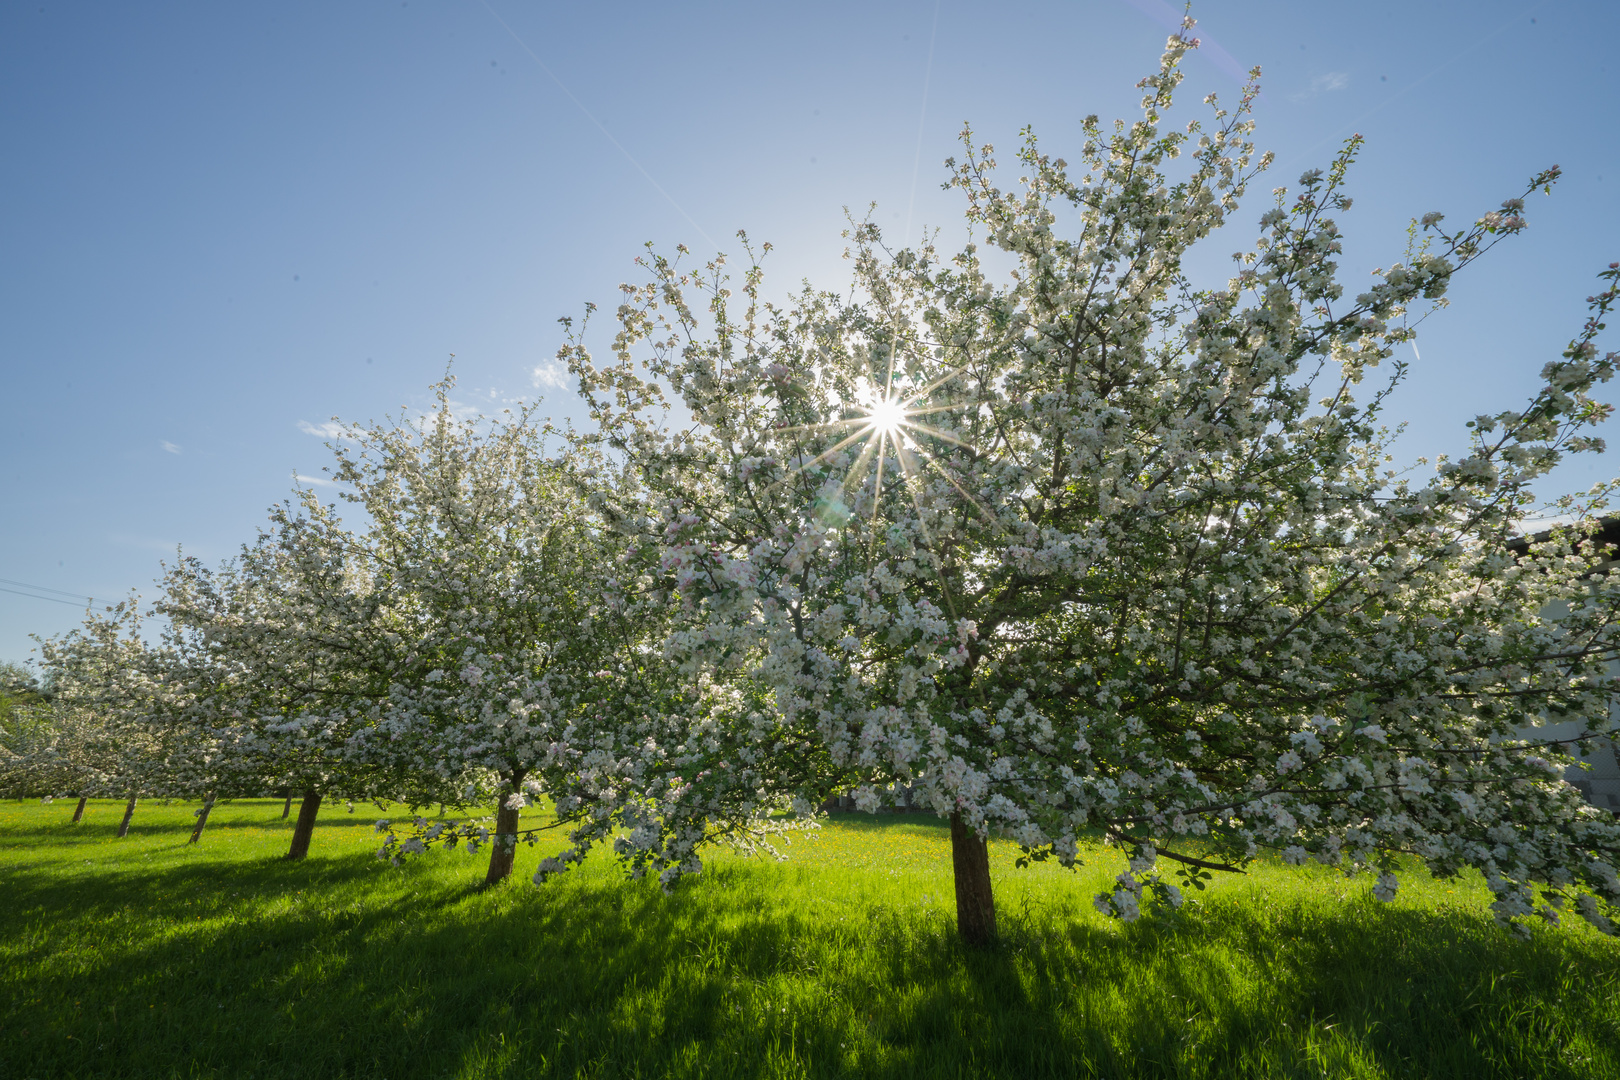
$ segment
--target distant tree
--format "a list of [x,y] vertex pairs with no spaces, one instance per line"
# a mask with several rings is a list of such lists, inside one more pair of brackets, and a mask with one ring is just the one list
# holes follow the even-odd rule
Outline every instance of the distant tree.
[[120,797],[127,803],[116,835],[126,837],[141,796],[189,797],[195,792],[195,773],[208,756],[191,731],[170,723],[175,711],[174,688],[166,678],[171,659],[162,648],[149,646],[138,599],[132,598],[98,612],[88,612],[82,625],[69,633],[39,642],[49,693],[47,733],[27,759],[18,763],[28,785],[41,794],[78,796],[74,820],[80,819],[86,797]]
[[5,760],[31,745],[40,721],[37,708],[46,703],[47,696],[42,690],[36,677],[21,665],[6,661],[0,661],[0,760]]
[[8,661],[0,661],[0,719],[8,718],[13,708],[41,703],[48,695],[37,679],[25,666]]
[[165,636],[175,711],[170,720],[210,748],[206,784],[192,783],[206,800],[220,792],[247,793],[287,790],[302,795],[287,858],[297,860],[307,856],[320,807],[328,797],[425,802],[460,798],[470,793],[467,777],[418,776],[359,750],[391,699],[399,654],[408,647],[411,632],[400,623],[387,582],[374,578],[362,541],[345,528],[332,509],[305,492],[298,503],[276,507],[259,538],[217,569],[187,557],[167,572],[155,611],[169,620]]
[[[868,809],[896,782],[951,823],[960,934],[977,943],[996,934],[985,839],[992,829],[1016,839],[1027,859],[1076,864],[1082,835],[1095,832],[1129,853],[1129,868],[1096,906],[1133,920],[1146,891],[1178,904],[1182,888],[1159,874],[1165,860],[1200,889],[1212,871],[1237,871],[1260,852],[1377,872],[1376,896],[1392,898],[1403,853],[1443,875],[1478,867],[1504,920],[1574,908],[1606,932],[1620,897],[1620,828],[1560,781],[1568,746],[1519,737],[1518,728],[1548,714],[1586,716],[1600,735],[1617,691],[1620,579],[1591,576],[1603,555],[1565,531],[1530,547],[1533,571],[1510,548],[1537,482],[1568,455],[1603,448],[1591,429],[1611,411],[1590,395],[1616,366],[1594,343],[1617,294],[1612,263],[1585,328],[1542,372],[1544,384],[1525,406],[1477,418],[1468,448],[1425,480],[1387,470],[1391,438],[1380,426],[1387,395],[1407,371],[1395,348],[1412,338],[1412,306],[1441,300],[1457,271],[1524,226],[1522,196],[1450,233],[1433,213],[1414,225],[1412,249],[1354,297],[1336,280],[1345,176],[1361,140],[1277,196],[1229,281],[1200,287],[1185,268],[1187,251],[1228,223],[1261,167],[1250,140],[1253,81],[1236,109],[1178,129],[1165,124],[1192,21],[1144,84],[1142,117],[1107,128],[1087,118],[1077,175],[1025,137],[1019,190],[997,187],[994,153],[967,133],[949,185],[965,195],[970,242],[948,259],[931,244],[893,251],[870,222],[852,229],[850,289],[804,292],[784,308],[762,301],[757,261],[734,296],[721,259],[696,272],[654,256],[645,285],[627,287],[611,361],[598,366],[577,336],[564,351],[611,449],[629,459],[654,508],[685,620],[666,637],[672,655],[713,672],[737,671],[771,686],[787,738],[764,747],[786,776],[806,756],[826,755],[829,769],[798,774],[806,802],[848,782]],[[1577,518],[1599,512],[1612,484],[1554,505]],[[1382,363],[1386,383],[1359,402],[1362,381]],[[1558,624],[1538,614],[1556,603],[1570,611]]]
[[[21,665],[0,661],[0,793],[13,797],[34,797],[55,792],[62,785],[46,776],[41,767],[41,758],[57,737],[58,722],[50,706],[50,696],[34,675]],[[74,821],[83,815],[81,802]]]

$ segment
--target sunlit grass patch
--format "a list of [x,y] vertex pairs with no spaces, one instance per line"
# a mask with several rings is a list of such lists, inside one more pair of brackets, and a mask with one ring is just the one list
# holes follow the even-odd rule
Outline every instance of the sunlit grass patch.
[[128,840],[112,839],[122,804],[93,802],[82,825],[66,825],[72,804],[0,803],[0,1077],[310,1077],[751,1076],[1599,1077],[1620,1075],[1620,948],[1578,924],[1520,940],[1494,927],[1478,879],[1441,882],[1410,872],[1391,906],[1370,900],[1370,883],[1320,868],[1259,864],[1245,879],[1223,878],[1174,917],[1152,916],[1130,926],[1102,919],[1089,902],[1124,865],[1119,852],[1094,846],[1074,873],[1049,864],[1015,870],[1016,847],[992,844],[1002,944],[988,953],[961,949],[956,940],[947,830],[923,815],[837,815],[817,837],[795,839],[784,864],[715,853],[704,873],[665,896],[651,882],[628,882],[603,858],[538,889],[524,880],[545,850],[522,849],[514,882],[481,891],[485,857],[439,851],[395,869],[376,861],[375,808],[327,808],[305,863],[282,861],[291,831],[276,800],[221,803],[199,845],[187,844],[195,805],[142,805]]

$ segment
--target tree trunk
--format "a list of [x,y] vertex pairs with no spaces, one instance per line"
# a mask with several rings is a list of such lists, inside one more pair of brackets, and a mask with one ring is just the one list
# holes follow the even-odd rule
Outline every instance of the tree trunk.
[[78,802],[70,823],[76,824],[81,822],[87,803],[87,797],[81,796]]
[[137,794],[132,792],[128,800],[124,814],[116,835],[119,839],[127,837],[132,817],[135,811],[138,798]]
[[994,901],[989,873],[987,841],[964,823],[959,810],[951,815],[951,832],[958,929],[960,938],[972,947],[992,944],[996,937],[996,923]]
[[292,795],[289,793],[286,798],[284,805],[283,813],[281,816],[281,820],[286,820],[290,813],[290,809],[292,802]]
[[492,885],[508,877],[514,867],[520,809],[506,807],[506,800],[512,795],[520,793],[525,772],[516,769],[510,776],[510,791],[501,793],[496,816],[496,827],[485,885]]
[[206,798],[202,807],[197,816],[196,824],[190,838],[189,842],[194,844],[198,842],[203,831],[216,798],[215,793],[210,793]]
[[300,813],[296,823],[290,848],[286,858],[290,860],[300,860],[307,856],[311,838],[322,797],[315,789],[309,789],[304,793],[300,806]]

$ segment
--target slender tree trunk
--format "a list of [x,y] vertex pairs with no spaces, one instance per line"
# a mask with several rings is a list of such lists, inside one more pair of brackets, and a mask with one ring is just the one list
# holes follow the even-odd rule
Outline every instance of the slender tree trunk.
[[285,820],[289,817],[292,801],[292,796],[290,792],[286,798],[281,819]]
[[496,816],[496,827],[485,884],[492,885],[508,877],[514,867],[520,809],[507,807],[506,800],[512,795],[521,793],[524,770],[514,770],[510,777],[510,790],[501,793]]
[[76,824],[81,822],[87,803],[87,797],[81,796],[78,802],[70,823]]
[[137,793],[132,792],[128,800],[124,814],[116,835],[119,839],[127,837],[131,821],[137,805],[138,797]]
[[311,838],[322,797],[315,789],[309,789],[304,793],[300,806],[300,811],[295,827],[290,848],[286,858],[290,860],[300,860],[307,856]]
[[201,809],[197,816],[196,824],[190,838],[189,842],[194,844],[198,842],[206,824],[212,808],[215,802],[216,794],[211,792],[207,796]]
[[959,937],[966,943],[975,946],[989,945],[996,939],[996,918],[988,862],[987,841],[964,823],[959,810],[951,815],[952,851]]

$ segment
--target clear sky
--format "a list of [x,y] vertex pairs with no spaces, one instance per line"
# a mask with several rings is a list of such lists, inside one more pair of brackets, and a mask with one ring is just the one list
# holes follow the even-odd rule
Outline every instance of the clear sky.
[[[1054,154],[1074,156],[1081,116],[1130,116],[1178,8],[1158,0],[540,4],[512,0],[289,0],[268,4],[17,1],[0,6],[0,388],[0,659],[25,660],[34,634],[60,634],[81,618],[70,594],[108,599],[151,585],[177,546],[212,561],[232,555],[301,475],[321,476],[324,424],[420,406],[454,352],[460,401],[487,404],[540,395],[556,417],[577,414],[571,390],[543,376],[560,340],[556,319],[592,300],[611,306],[643,243],[735,252],[737,228],[775,244],[768,285],[841,284],[843,207],[878,202],[877,220],[899,235],[960,220],[957,199],[939,186],[963,120],[1008,151],[1031,124]],[[1393,411],[1413,424],[1402,446],[1412,455],[1460,448],[1464,419],[1518,403],[1580,324],[1596,271],[1620,256],[1620,122],[1615,118],[1620,5],[1612,0],[1204,0],[1194,7],[1205,47],[1187,61],[1186,104],[1213,90],[1235,100],[1242,69],[1264,67],[1257,139],[1279,162],[1211,252],[1247,247],[1273,184],[1290,184],[1358,130],[1368,143],[1353,176],[1345,266],[1350,283],[1400,257],[1407,219],[1437,209],[1464,223],[1516,193],[1532,173],[1558,162],[1566,179],[1527,208],[1531,228],[1453,284],[1453,306],[1424,325],[1413,376]],[[1618,449],[1560,475],[1569,486],[1620,473]]]

